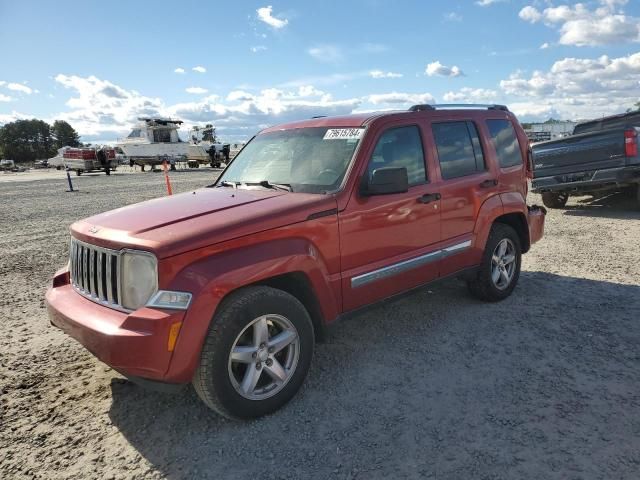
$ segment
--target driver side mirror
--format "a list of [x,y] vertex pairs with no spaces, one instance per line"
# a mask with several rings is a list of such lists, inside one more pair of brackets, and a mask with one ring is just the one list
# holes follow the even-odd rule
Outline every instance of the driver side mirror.
[[366,196],[381,195],[407,192],[409,187],[407,169],[404,167],[382,167],[374,170],[369,181],[366,174],[363,178],[360,191],[361,195]]

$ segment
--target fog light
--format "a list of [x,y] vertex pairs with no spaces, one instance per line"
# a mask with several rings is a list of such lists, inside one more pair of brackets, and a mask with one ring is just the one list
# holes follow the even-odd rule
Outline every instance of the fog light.
[[159,291],[148,301],[147,306],[151,307],[173,309],[186,310],[190,303],[192,297],[191,293],[186,292],[164,291]]

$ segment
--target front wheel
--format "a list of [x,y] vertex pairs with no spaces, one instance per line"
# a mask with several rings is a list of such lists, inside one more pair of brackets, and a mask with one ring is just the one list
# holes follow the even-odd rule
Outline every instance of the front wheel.
[[521,267],[521,246],[519,236],[513,228],[504,224],[496,223],[492,227],[476,277],[468,282],[469,291],[479,299],[492,302],[503,300],[511,294],[518,281]]
[[554,209],[559,209],[564,208],[568,200],[569,195],[565,193],[546,192],[542,194],[542,200],[544,205],[549,208]]
[[212,321],[201,355],[200,362],[193,379],[193,384],[198,395],[208,407],[228,418],[253,418],[274,412],[288,402],[300,388],[307,374],[313,354],[314,334],[311,320],[304,306],[293,296],[283,291],[265,286],[258,286],[239,290],[224,300]]

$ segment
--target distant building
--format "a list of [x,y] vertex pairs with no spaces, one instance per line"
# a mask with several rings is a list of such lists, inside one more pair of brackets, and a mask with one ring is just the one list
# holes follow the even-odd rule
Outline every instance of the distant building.
[[557,121],[559,122],[538,123],[530,124],[525,130],[526,133],[531,142],[533,143],[561,138],[571,135],[577,122],[563,121]]

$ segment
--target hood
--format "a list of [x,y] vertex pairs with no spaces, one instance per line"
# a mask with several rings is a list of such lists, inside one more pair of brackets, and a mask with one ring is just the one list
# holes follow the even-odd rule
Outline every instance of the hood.
[[332,196],[297,193],[263,189],[203,188],[192,192],[159,198],[110,211],[76,222],[71,227],[72,235],[80,240],[107,248],[135,248],[153,251],[159,259],[251,234],[307,220],[308,216],[319,211],[336,208],[336,202]]

